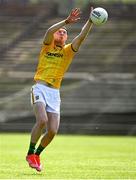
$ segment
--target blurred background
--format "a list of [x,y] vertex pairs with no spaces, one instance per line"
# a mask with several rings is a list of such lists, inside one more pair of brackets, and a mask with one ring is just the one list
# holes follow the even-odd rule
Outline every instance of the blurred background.
[[68,27],[69,42],[78,34],[89,15],[90,8],[90,4],[94,7],[103,7],[109,12],[109,21],[104,25],[99,27],[95,26],[81,47],[68,71],[62,84],[61,93],[62,104],[61,105],[61,121],[59,133],[68,134],[82,134],[127,135],[136,135],[136,25],[135,21],[136,17],[136,0],[105,0],[101,1],[97,0],[24,0],[0,0],[0,132],[30,132],[33,125],[34,125],[35,119],[30,102],[30,91],[31,87],[34,83],[33,78],[36,68],[44,34],[51,25],[66,18],[71,9],[75,7],[80,7],[82,11],[81,20],[77,23]]

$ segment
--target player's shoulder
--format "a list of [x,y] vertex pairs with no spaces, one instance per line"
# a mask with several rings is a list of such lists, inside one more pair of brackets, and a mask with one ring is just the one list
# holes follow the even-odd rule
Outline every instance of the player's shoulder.
[[42,46],[45,47],[52,47],[53,46],[52,42],[51,44],[43,43]]
[[64,48],[65,49],[69,49],[67,50],[74,52],[78,52],[74,50],[72,44],[73,43],[69,43],[65,45]]
[[48,50],[52,49],[53,45],[52,47],[52,44],[47,44],[43,43],[41,49],[44,50]]

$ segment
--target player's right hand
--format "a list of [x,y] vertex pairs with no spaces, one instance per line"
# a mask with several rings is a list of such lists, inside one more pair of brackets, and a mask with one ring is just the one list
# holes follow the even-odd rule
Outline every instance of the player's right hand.
[[80,8],[76,8],[72,10],[69,15],[66,19],[66,24],[70,23],[74,23],[78,21],[80,19],[80,15],[81,13]]

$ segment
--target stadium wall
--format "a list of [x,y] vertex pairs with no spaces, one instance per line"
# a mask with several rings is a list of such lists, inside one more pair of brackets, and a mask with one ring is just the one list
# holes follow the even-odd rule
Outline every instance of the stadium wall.
[[[102,4],[105,8],[109,9],[110,15],[109,24],[99,30],[94,29],[94,38],[91,39],[94,44],[95,41],[95,49],[89,45],[90,39],[86,43],[81,50],[79,56],[76,57],[69,71],[71,74],[67,74],[62,87],[62,102],[61,121],[59,133],[96,134],[105,134],[136,135],[136,78],[135,71],[136,67],[135,58],[135,35],[133,38],[129,38],[121,48],[121,52],[119,56],[115,55],[115,50],[119,50],[113,45],[107,52],[111,52],[111,59],[105,60],[103,56],[96,57],[96,55],[108,48],[112,41],[114,45],[116,34],[120,37],[124,32],[126,37],[128,37],[128,31],[126,31],[126,24],[131,26],[131,35],[134,30],[135,25],[134,21],[135,13],[135,5],[123,4]],[[39,38],[45,30],[45,26],[55,22],[55,15],[53,15],[53,9],[48,15],[43,13],[38,13],[41,6],[36,5],[36,6],[27,7],[25,11],[16,12],[16,8],[7,15],[1,13],[1,22],[4,18],[9,18],[13,23],[21,18],[27,28],[25,30],[21,25],[21,35],[17,36],[15,40],[6,45],[0,57],[1,64],[0,71],[1,78],[0,103],[0,132],[30,132],[31,129],[35,121],[32,110],[30,106],[29,95],[33,77],[32,72],[36,68],[32,64],[36,54],[32,55],[33,51],[38,52],[37,47],[40,45]],[[114,24],[115,26],[117,22],[122,22],[125,22],[121,33],[118,25],[113,31]],[[103,34],[105,38],[101,45],[105,43],[106,47],[98,46],[98,39],[102,39]],[[74,35],[78,32],[79,28],[77,25],[72,33]],[[42,28],[43,23],[47,17],[49,22]],[[109,28],[112,32],[112,38],[105,36],[109,33],[110,35]],[[28,47],[32,50],[30,54],[27,55],[28,51],[27,51]],[[83,12],[88,12],[88,5]],[[90,53],[93,58],[90,60]],[[88,48],[89,46],[89,51],[84,51]],[[114,58],[119,61],[113,61]],[[10,16],[13,12],[14,16]],[[108,63],[112,63],[110,67]],[[123,38],[122,43],[123,45],[124,40]],[[26,62],[24,60],[26,55]],[[35,26],[38,28],[35,30]],[[103,33],[99,33],[101,30]],[[25,55],[23,52],[27,52]],[[81,27],[82,24],[78,25]],[[62,18],[58,16],[57,18]],[[6,31],[6,36],[8,35]]]

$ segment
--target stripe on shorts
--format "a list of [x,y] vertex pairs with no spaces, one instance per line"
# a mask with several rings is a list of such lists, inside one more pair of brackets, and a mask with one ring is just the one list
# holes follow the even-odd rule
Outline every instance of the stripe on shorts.
[[32,102],[34,105],[34,98],[33,89],[33,87],[31,92],[32,94]]

